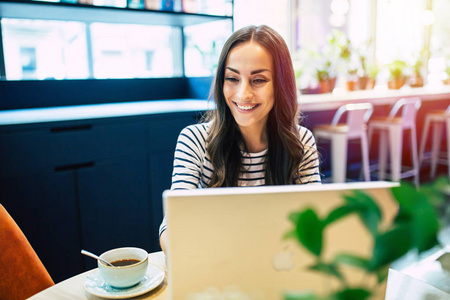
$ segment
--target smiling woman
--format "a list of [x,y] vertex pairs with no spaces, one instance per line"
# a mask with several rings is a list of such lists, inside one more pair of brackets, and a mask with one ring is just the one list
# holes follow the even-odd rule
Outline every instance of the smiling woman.
[[273,70],[271,54],[257,43],[247,42],[234,48],[230,53],[227,60],[225,73],[224,94],[227,104],[244,138],[246,146],[250,152],[259,152],[267,148],[268,144],[266,127],[268,115],[274,104],[274,99],[272,75]]
[[[210,187],[254,186],[320,183],[319,164],[315,141],[311,132],[298,124],[299,116],[294,73],[289,51],[282,37],[270,27],[262,25],[245,27],[237,31],[228,39],[223,48],[219,59],[216,76],[213,85],[213,95],[216,107],[206,118],[205,123],[189,126],[180,133],[176,146],[171,190]],[[160,228],[161,247],[165,250],[165,236],[166,223],[164,218]]]

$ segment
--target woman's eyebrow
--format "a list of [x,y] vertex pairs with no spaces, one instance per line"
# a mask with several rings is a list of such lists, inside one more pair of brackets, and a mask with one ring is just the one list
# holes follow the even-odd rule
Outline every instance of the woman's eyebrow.
[[241,73],[237,70],[230,67],[226,67],[226,68],[235,73],[239,74]]
[[[266,71],[271,72],[269,69],[260,69],[252,71],[251,70],[251,75],[252,75],[264,72]],[[226,68],[235,73],[239,74],[241,73],[237,70],[230,67],[226,67]]]
[[259,70],[255,70],[251,72],[251,75],[258,74],[256,73],[261,73],[266,71],[271,72],[269,69],[257,69]]

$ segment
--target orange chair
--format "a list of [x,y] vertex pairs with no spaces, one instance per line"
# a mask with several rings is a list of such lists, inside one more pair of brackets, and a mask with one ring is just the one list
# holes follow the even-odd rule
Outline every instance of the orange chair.
[[23,300],[55,284],[44,266],[21,230],[2,205],[0,203],[0,295],[0,299],[17,300]]

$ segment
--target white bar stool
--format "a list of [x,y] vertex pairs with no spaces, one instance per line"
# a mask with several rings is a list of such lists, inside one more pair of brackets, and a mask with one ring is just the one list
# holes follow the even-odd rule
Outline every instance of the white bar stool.
[[[364,177],[366,181],[370,181],[368,144],[367,139],[367,123],[373,111],[373,105],[369,103],[360,103],[358,104],[348,104],[340,107],[335,114],[330,125],[319,125],[314,128],[314,135],[317,142],[320,139],[328,139],[331,143],[332,183],[342,183],[346,181],[347,151],[348,145],[348,141],[354,139],[361,139],[362,162],[364,173]],[[347,118],[346,123],[339,123],[339,119],[347,112]]]
[[[431,170],[430,174],[431,178],[434,178],[436,174],[436,169],[438,164],[447,164],[449,167],[449,177],[450,175],[450,158],[447,154],[447,160],[442,158],[445,154],[440,151],[441,147],[442,135],[443,128],[446,122],[446,118],[450,117],[450,104],[446,110],[437,110],[428,112],[425,117],[425,121],[421,139],[421,142],[419,154],[419,160],[420,164],[424,161],[430,159],[431,161]],[[431,153],[424,153],[425,149],[429,131],[431,124],[432,128],[432,140]],[[447,148],[449,147],[449,140],[447,137]],[[448,128],[447,130],[447,135],[448,137]]]
[[[417,148],[416,123],[416,114],[421,105],[421,100],[417,97],[403,98],[397,101],[392,108],[388,117],[382,118],[376,118],[369,123],[369,147],[375,130],[380,131],[379,147],[378,180],[384,180],[386,176],[386,168],[388,144],[389,144],[390,160],[391,172],[390,176],[392,181],[398,181],[402,178],[414,176],[416,186],[419,186],[419,166]],[[403,130],[410,130],[411,137],[412,159],[413,167],[409,170],[402,172],[402,160]],[[396,114],[401,110],[401,116],[396,118]]]

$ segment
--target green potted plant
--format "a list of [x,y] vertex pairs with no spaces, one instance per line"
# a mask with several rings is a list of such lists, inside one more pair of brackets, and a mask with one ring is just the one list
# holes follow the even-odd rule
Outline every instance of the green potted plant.
[[410,79],[410,86],[413,87],[423,87],[424,83],[423,72],[426,61],[426,55],[425,57],[426,51],[422,50],[416,59],[413,65],[412,64],[413,73],[412,77]]
[[337,74],[342,74],[346,72],[352,55],[352,49],[350,41],[344,33],[334,28],[331,33],[328,34],[325,46],[322,50],[322,55],[324,63],[319,67],[317,69],[317,78],[322,88],[322,92],[332,92],[336,84]]
[[413,71],[414,69],[413,75],[410,79],[410,86],[413,87],[423,87],[424,83],[422,72],[423,63],[421,60],[417,60],[414,64],[413,67]]
[[387,65],[390,75],[389,79],[388,80],[388,88],[391,89],[399,89],[404,85],[406,81],[406,77],[404,73],[406,66],[407,68],[407,64],[405,61],[397,59]]
[[368,80],[366,88],[371,89],[373,89],[374,88],[376,84],[376,80],[380,69],[377,64],[373,63],[374,64],[370,64],[367,66],[367,70]]
[[318,81],[321,91],[321,93],[331,93],[334,89],[336,82],[336,76],[334,76],[332,69],[332,65],[330,60],[326,60],[321,67],[316,68],[316,77]]
[[450,85],[450,65],[447,65],[446,69],[445,70],[446,75],[447,73],[447,78],[443,80],[443,83],[447,85]]
[[367,88],[369,80],[367,64],[367,60],[366,56],[360,53],[359,52],[360,70],[358,78],[358,86],[360,90],[363,90]]
[[[307,270],[317,273],[324,278],[337,279],[339,284],[335,286],[329,284],[330,288],[326,294],[317,294],[313,292],[290,292],[285,295],[285,300],[363,300],[376,298],[386,280],[390,264],[411,251],[421,253],[437,245],[437,237],[441,226],[438,215],[438,209],[445,206],[445,196],[444,191],[449,191],[450,185],[447,177],[443,177],[428,185],[423,185],[418,191],[412,184],[403,182],[400,186],[391,190],[399,208],[396,217],[387,227],[380,226],[382,218],[381,211],[376,201],[367,194],[358,191],[345,195],[343,204],[322,217],[315,208],[310,207],[299,211],[292,212],[288,217],[294,227],[284,234],[284,239],[293,239],[298,241],[299,245],[315,258],[315,262]],[[371,234],[373,241],[373,247],[369,256],[363,256],[353,253],[341,253],[332,258],[325,258],[322,249],[326,242],[324,238],[326,230],[338,221],[352,215],[356,215]],[[374,287],[362,280],[358,285],[350,285],[343,270],[348,265],[361,272],[361,277],[365,278],[369,275],[377,278],[377,283]]]
[[358,70],[357,68],[350,68],[348,71],[346,83],[347,89],[349,91],[353,91],[357,89],[358,82],[358,78],[357,74]]

